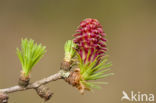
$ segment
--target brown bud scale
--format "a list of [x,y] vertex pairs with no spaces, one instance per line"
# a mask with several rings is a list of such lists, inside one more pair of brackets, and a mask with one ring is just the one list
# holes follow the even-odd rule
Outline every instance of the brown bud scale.
[[25,87],[29,85],[30,77],[28,76],[26,77],[22,71],[21,74],[19,78],[18,84],[23,87]]
[[84,86],[84,85],[79,81],[83,79],[80,73],[80,69],[78,68],[76,69],[73,71],[72,70],[68,78],[65,78],[65,81],[69,83],[71,85],[75,87],[79,90],[81,94],[83,94],[85,89],[88,90],[90,90]]
[[69,71],[71,68],[71,62],[65,61],[64,60],[61,64],[60,70],[61,69],[67,71]]
[[53,94],[49,89],[50,88],[45,87],[47,86],[41,85],[40,87],[36,88],[36,91],[38,95],[46,101],[50,99],[51,98]]

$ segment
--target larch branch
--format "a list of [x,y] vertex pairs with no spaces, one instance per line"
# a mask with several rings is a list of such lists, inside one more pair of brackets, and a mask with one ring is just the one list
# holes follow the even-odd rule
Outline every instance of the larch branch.
[[48,76],[50,77],[44,78],[42,79],[37,81],[30,84],[26,87],[22,87],[18,85],[3,89],[0,89],[0,92],[3,93],[10,93],[14,92],[27,90],[30,89],[35,89],[42,85],[46,84],[52,81],[55,81],[62,78],[62,71],[59,71],[58,73]]

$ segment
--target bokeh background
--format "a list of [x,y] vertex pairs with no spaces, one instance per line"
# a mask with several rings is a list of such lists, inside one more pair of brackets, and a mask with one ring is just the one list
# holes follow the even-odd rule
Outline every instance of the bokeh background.
[[[110,103],[121,103],[122,91],[130,92],[131,91],[145,93],[151,93],[156,94],[156,21],[156,0],[0,0],[0,88],[5,88],[11,86],[16,85],[21,70],[21,66],[16,55],[16,48],[20,46],[20,40],[25,37],[34,39],[37,42],[47,46],[47,51],[48,51],[44,57],[33,69],[31,77],[31,82],[55,73],[59,70],[60,63],[63,59],[64,55],[64,45],[65,41],[73,38],[72,36],[80,22],[81,21],[86,18],[97,18],[103,26],[104,30],[107,34],[108,44],[110,59],[113,63],[112,69],[115,74],[114,76],[103,79],[103,81],[108,81],[109,85],[105,85],[99,90],[94,90],[94,92],[86,92],[85,95],[81,95],[77,90],[62,80],[50,83],[47,85],[54,92],[54,96],[47,103]],[[34,90],[23,91],[10,94],[10,103],[41,103],[42,99],[37,95]],[[126,103],[126,101],[122,102]]]

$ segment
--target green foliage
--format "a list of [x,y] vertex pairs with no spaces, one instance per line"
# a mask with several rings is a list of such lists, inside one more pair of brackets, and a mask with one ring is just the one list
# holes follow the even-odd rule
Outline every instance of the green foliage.
[[68,42],[67,40],[64,47],[65,53],[65,59],[64,57],[65,61],[71,61],[71,60],[75,55],[75,49],[73,49],[77,47],[76,46],[73,42],[72,40],[68,40]]
[[42,58],[46,51],[46,47],[41,45],[41,44],[34,43],[34,40],[30,39],[31,40],[26,39],[22,39],[21,42],[21,49],[20,51],[17,47],[17,54],[22,66],[23,71],[26,77],[27,75],[28,77],[30,70],[31,72],[32,67]]
[[[113,65],[112,64],[111,62],[108,62],[108,57],[106,56],[103,57],[103,60],[102,58],[98,64],[97,61],[98,63],[97,59],[98,57],[92,62],[90,62],[84,63],[81,58],[79,54],[78,55],[79,61],[80,61],[79,65],[81,76],[82,76],[81,83],[83,83],[88,89],[93,88],[101,88],[96,84],[108,84],[105,82],[89,82],[90,80],[94,80],[101,79],[112,75],[115,73],[106,73],[112,69],[109,68]],[[89,52],[88,55],[89,57]]]

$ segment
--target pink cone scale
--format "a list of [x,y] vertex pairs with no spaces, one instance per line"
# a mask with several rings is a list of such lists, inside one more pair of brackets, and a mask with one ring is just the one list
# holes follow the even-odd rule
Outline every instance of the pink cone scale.
[[97,58],[99,62],[103,56],[104,56],[106,51],[107,51],[106,45],[106,41],[105,37],[106,35],[103,30],[102,26],[99,22],[99,21],[95,19],[88,18],[80,22],[80,24],[77,30],[77,33],[73,35],[75,37],[73,41],[74,41],[75,45],[76,43],[78,47],[77,51],[81,57],[81,59],[82,59],[84,63],[91,62],[92,62]]

